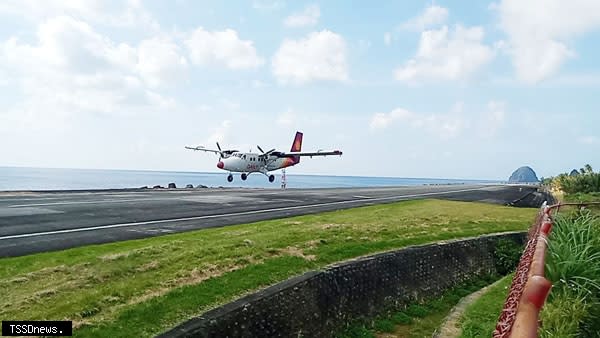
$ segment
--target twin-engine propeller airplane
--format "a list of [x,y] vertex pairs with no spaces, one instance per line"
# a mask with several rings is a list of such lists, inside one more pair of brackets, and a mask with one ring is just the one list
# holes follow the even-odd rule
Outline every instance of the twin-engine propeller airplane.
[[301,156],[307,156],[311,157],[316,156],[342,155],[342,152],[338,150],[331,151],[301,152],[302,140],[303,134],[297,131],[290,152],[283,152],[272,149],[266,152],[259,146],[257,146],[262,154],[246,152],[246,153],[235,150],[222,150],[218,142],[216,144],[218,150],[204,148],[203,146],[191,147],[187,146],[184,148],[198,151],[211,152],[219,155],[218,168],[230,172],[227,178],[228,182],[233,182],[233,177],[232,172],[241,172],[241,179],[246,180],[248,175],[252,173],[261,173],[267,176],[270,182],[275,181],[275,176],[268,172],[299,164]]

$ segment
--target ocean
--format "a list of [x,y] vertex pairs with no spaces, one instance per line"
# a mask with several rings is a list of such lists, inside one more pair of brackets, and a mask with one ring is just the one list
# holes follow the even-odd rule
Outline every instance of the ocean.
[[[74,169],[34,168],[18,167],[0,167],[0,191],[31,190],[65,190],[98,189],[138,188],[146,186],[150,188],[156,185],[166,187],[170,183],[175,183],[179,189],[191,183],[194,187],[201,185],[214,187],[281,188],[281,171],[274,172],[276,179],[274,183],[269,183],[267,177],[261,174],[255,174],[249,175],[247,181],[242,181],[239,174],[234,174],[234,181],[230,183],[226,181],[227,173],[188,172],[133,170]],[[337,176],[286,174],[287,188],[319,188],[352,187],[401,186],[407,186],[441,184],[493,184],[502,182],[491,180],[439,179],[425,178],[371,177],[355,176]]]

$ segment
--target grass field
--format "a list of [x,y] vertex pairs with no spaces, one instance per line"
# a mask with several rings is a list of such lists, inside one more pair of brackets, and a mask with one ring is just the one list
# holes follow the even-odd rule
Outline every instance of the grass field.
[[419,200],[374,206],[183,233],[139,240],[82,247],[61,251],[0,260],[0,320],[74,320],[74,336],[97,337],[116,336],[139,337],[157,334],[193,316],[255,290],[309,270],[316,269],[331,263],[375,252],[446,239],[468,237],[488,233],[528,229],[537,209],[521,209],[487,204],[429,200]]

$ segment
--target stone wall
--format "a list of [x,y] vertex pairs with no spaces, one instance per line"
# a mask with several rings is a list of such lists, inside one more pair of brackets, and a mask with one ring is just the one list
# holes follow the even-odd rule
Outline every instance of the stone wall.
[[500,238],[509,239],[523,246],[526,240],[526,233],[507,233],[412,247],[352,260],[328,267],[324,270],[310,272],[283,282],[210,311],[179,326],[161,335],[160,337],[330,337],[353,319],[370,318],[389,310],[400,309],[414,301],[438,297],[446,290],[464,281],[495,272],[494,248]]

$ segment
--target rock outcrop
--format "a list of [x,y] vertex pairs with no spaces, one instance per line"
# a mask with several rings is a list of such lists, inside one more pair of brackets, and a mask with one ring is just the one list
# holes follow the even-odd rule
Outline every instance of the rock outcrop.
[[539,179],[538,179],[536,174],[533,169],[527,166],[524,166],[519,168],[513,172],[509,179],[509,183],[535,183],[539,182]]

